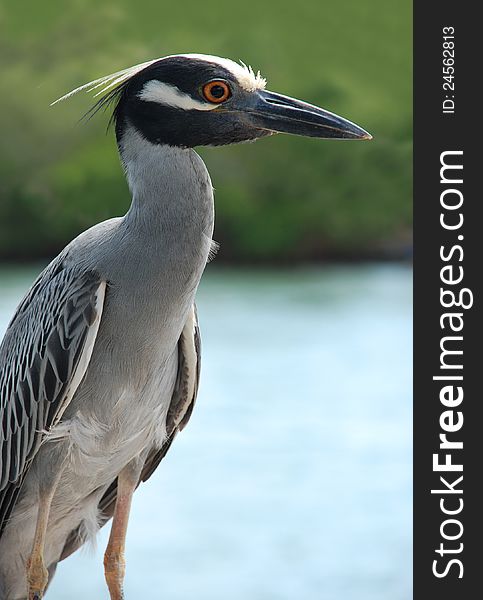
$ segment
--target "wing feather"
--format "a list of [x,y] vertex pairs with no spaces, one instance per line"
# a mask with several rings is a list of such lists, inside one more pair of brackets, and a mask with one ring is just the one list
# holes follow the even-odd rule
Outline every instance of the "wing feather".
[[0,348],[0,534],[13,507],[25,475],[47,431],[59,420],[85,374],[93,349],[102,313],[106,286],[97,273],[90,271],[81,273],[63,264],[60,258],[56,260],[39,277],[20,304],[8,328]]

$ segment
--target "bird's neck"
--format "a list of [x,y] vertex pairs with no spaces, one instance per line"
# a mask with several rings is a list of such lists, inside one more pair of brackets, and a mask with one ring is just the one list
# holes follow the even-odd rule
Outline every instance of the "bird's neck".
[[144,228],[165,237],[193,238],[194,243],[199,236],[206,236],[211,239],[214,217],[212,185],[207,169],[200,157],[193,150],[152,143],[147,140],[132,126],[127,125],[119,142],[119,150],[132,196],[132,204],[125,218],[128,225]]

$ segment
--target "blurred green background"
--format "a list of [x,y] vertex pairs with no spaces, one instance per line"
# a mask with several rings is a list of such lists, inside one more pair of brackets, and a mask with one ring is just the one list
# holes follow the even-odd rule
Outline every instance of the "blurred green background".
[[412,58],[411,3],[407,0],[319,0],[264,2],[252,0],[237,3],[187,0],[182,2],[81,0],[29,2],[6,0],[0,6],[0,260],[51,257],[82,230],[99,221],[126,212],[130,197],[118,160],[112,132],[105,136],[107,115],[79,124],[79,117],[91,106],[91,99],[83,93],[51,109],[50,102],[81,83],[154,57],[175,53],[200,52],[241,59],[268,78],[268,88],[323,106],[356,122],[375,135],[373,143],[323,141],[277,136],[254,144],[201,150],[216,188],[217,216],[215,238],[223,245],[218,260],[251,263],[285,263],[324,259],[398,258],[407,255],[410,249],[412,124],[411,99]]

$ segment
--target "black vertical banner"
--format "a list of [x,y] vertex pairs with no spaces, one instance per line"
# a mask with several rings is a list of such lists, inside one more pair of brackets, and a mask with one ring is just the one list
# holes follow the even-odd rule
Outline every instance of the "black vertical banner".
[[478,374],[483,373],[481,281],[483,274],[483,199],[478,183],[483,180],[483,165],[479,165],[483,138],[481,81],[482,65],[480,22],[476,15],[477,3],[441,1],[437,2],[419,2],[414,5],[414,176],[415,253],[414,334],[414,596],[415,600],[466,600],[483,597],[481,578],[483,574],[483,395],[478,383]]

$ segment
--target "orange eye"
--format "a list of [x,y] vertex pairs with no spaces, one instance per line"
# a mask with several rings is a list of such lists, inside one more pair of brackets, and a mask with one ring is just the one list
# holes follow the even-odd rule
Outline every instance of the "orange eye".
[[210,102],[215,103],[220,103],[225,101],[231,96],[231,91],[228,85],[223,81],[212,81],[204,85],[202,89],[204,97]]

